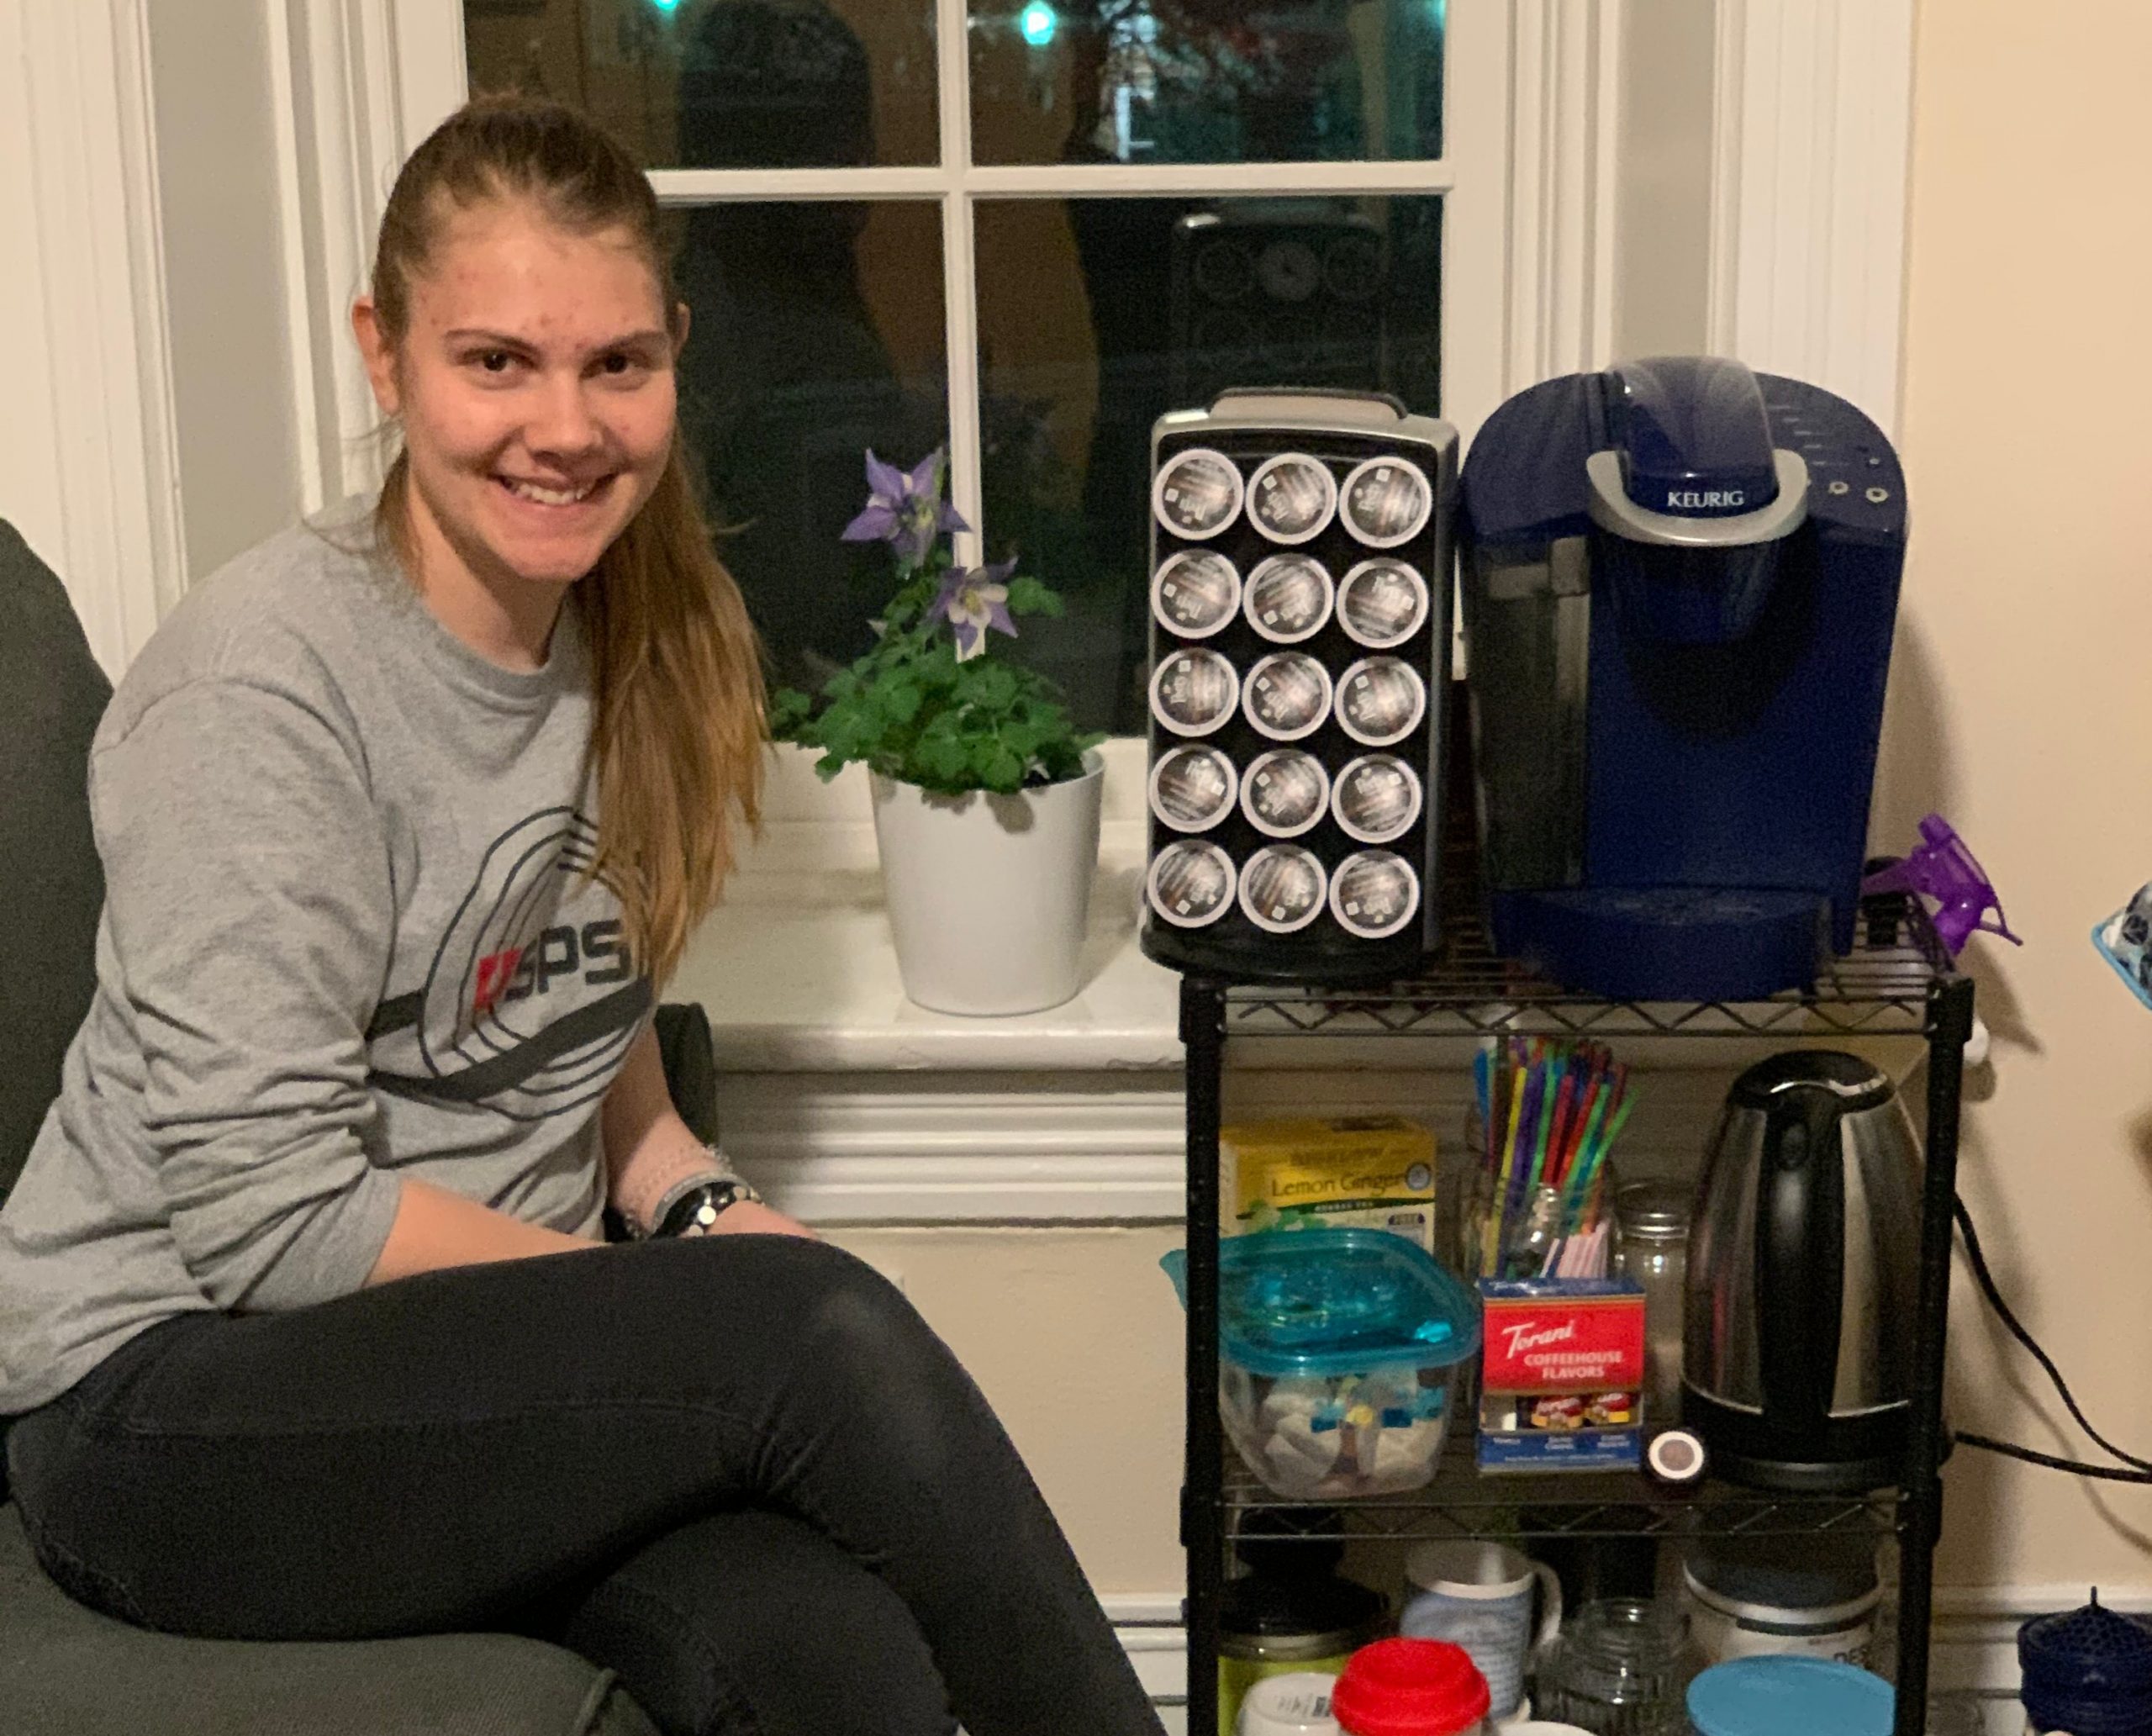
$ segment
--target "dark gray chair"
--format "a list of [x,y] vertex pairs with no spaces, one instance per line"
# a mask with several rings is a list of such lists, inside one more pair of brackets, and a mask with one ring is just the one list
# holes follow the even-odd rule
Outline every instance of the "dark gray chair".
[[[72,1602],[37,1567],[6,1489],[4,1448],[0,1445],[0,1731],[56,1736],[657,1736],[654,1725],[611,1675],[567,1650],[514,1634],[476,1633],[347,1643],[264,1643],[193,1640],[140,1630]],[[0,974],[0,1202],[3,1202],[58,1087],[61,1059],[91,997],[94,936],[103,889],[91,836],[86,787],[87,747],[110,692],[60,583],[5,521],[0,521],[0,883],[12,889],[8,965]],[[667,1007],[660,1011],[660,1037],[677,1102],[703,1137],[715,1137],[715,1065],[700,1008]]]

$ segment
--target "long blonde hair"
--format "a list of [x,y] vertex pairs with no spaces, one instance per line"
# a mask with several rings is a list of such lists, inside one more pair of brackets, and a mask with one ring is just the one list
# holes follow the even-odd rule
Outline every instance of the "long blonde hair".
[[[737,586],[715,552],[678,430],[656,491],[572,594],[592,652],[596,715],[588,752],[599,789],[599,846],[592,873],[617,891],[637,965],[661,984],[675,968],[690,930],[716,903],[736,857],[736,826],[757,826],[767,735],[760,647]],[[446,220],[452,212],[502,199],[528,199],[558,225],[580,235],[625,229],[651,267],[669,316],[678,303],[649,180],[623,148],[589,119],[561,103],[515,96],[477,98],[435,130],[402,166],[382,214],[373,273],[373,298],[379,327],[398,346],[409,329],[410,283],[426,271]],[[409,525],[408,454],[398,453],[381,493],[377,522],[416,581]]]

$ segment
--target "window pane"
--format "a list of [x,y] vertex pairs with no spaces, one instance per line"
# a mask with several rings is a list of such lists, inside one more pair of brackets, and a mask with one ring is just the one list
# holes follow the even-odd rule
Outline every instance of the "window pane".
[[464,0],[470,82],[474,92],[514,89],[553,96],[589,111],[651,167],[748,167],[931,164],[939,159],[933,0]]
[[1437,158],[1442,153],[1442,92],[1445,0],[1310,0],[1253,5],[1232,0],[973,0],[970,37],[975,160],[981,163],[1208,162]]
[[812,687],[872,642],[868,622],[889,599],[891,573],[886,557],[839,541],[840,531],[865,502],[864,448],[908,465],[947,438],[947,381],[940,208],[933,203],[756,203],[709,206],[684,213],[679,278],[694,317],[680,367],[682,425],[707,477],[709,502],[720,526],[720,551],[741,585],[783,683]]
[[1020,550],[1028,569],[1062,590],[1071,605],[1067,620],[1023,624],[1029,652],[1064,685],[1085,722],[1131,734],[1143,729],[1150,428],[1166,409],[1204,405],[1225,387],[1290,384],[1391,391],[1417,413],[1439,412],[1439,197],[1191,201],[1123,198],[981,201],[976,216],[982,392],[984,508],[989,556]]

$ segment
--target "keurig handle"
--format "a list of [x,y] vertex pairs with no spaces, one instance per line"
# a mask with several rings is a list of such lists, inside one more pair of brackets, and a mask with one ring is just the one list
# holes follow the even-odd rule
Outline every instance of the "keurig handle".
[[1834,1390],[1841,1326],[1843,1248],[1843,1183],[1838,1107],[1828,1091],[1796,1090],[1781,1092],[1766,1115],[1757,1200],[1755,1264],[1761,1378],[1765,1424],[1784,1434],[1788,1444],[1819,1440]]

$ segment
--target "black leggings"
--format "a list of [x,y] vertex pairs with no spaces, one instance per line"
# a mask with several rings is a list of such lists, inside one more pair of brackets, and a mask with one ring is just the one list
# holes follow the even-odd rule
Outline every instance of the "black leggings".
[[778,1236],[725,1236],[603,1248],[425,1274],[287,1314],[183,1316],[126,1343],[66,1395],[18,1421],[8,1440],[13,1490],[40,1560],[78,1599],[145,1627],[214,1638],[320,1639],[495,1628],[541,1635],[614,1669],[668,1736],[946,1736],[959,1719],[972,1736],[1158,1736],[1158,1722],[1055,1522],[977,1388],[897,1290],[862,1263],[832,1246]]

